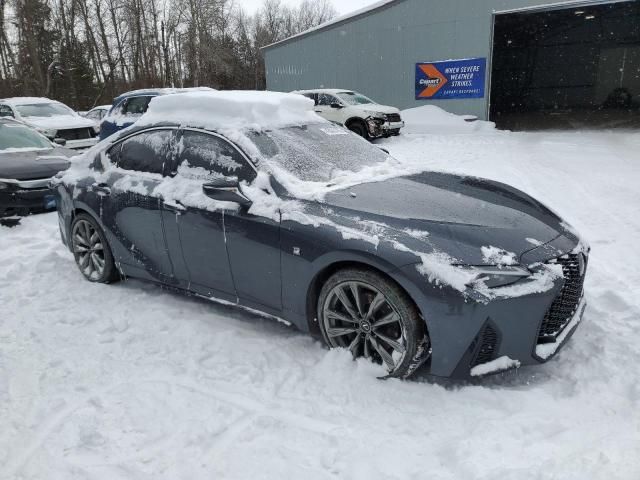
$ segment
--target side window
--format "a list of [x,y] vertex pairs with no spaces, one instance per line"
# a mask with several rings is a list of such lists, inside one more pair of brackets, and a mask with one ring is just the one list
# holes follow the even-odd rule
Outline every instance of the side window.
[[329,106],[334,103],[339,103],[336,97],[333,96],[328,94],[319,94],[317,104],[323,106]]
[[112,162],[120,168],[133,171],[162,174],[165,163],[171,162],[173,150],[173,130],[153,130],[135,135],[122,142],[119,152],[113,148],[109,152],[109,156]]
[[12,110],[9,106],[5,105],[0,105],[0,117],[14,117],[13,111]]
[[123,106],[122,113],[126,115],[139,115],[145,113],[149,104],[151,97],[145,96],[139,97],[132,97],[126,100]]
[[318,105],[318,98],[317,94],[311,93],[305,93],[304,96],[314,101],[315,104]]
[[226,141],[213,135],[188,130],[183,132],[182,137],[178,144],[181,145],[177,171],[182,176],[189,178],[207,180],[218,178],[236,178],[241,181],[251,182],[256,175],[254,170],[236,148]]

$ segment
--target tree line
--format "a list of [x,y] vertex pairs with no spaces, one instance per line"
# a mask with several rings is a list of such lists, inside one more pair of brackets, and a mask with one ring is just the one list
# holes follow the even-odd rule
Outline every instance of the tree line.
[[298,7],[290,7],[277,0],[265,0],[256,14],[250,15],[232,0],[0,0],[0,98],[12,96],[45,96],[59,100],[77,109],[87,109],[95,105],[108,103],[120,93],[139,88],[206,86],[219,89],[264,89],[266,84],[264,62],[260,48],[332,19],[337,13],[330,0],[303,0]]

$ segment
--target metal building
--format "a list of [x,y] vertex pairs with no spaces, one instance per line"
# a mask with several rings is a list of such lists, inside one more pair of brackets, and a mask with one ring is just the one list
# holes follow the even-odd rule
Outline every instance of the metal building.
[[589,126],[640,126],[640,0],[566,1],[550,4],[544,0],[385,0],[363,10],[264,48],[268,89],[279,91],[316,88],[345,88],[359,91],[381,103],[407,108],[428,104],[435,104],[453,113],[468,114],[498,122],[499,126],[518,128]]

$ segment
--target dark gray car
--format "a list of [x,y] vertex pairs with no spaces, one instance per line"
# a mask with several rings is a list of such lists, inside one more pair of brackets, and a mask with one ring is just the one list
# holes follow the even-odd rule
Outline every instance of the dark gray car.
[[23,216],[32,213],[55,210],[55,198],[49,187],[50,180],[59,172],[68,168],[69,164],[68,158],[78,153],[51,142],[45,137],[31,128],[10,119],[0,119],[0,218],[11,216]]
[[[240,143],[217,132],[174,125],[148,125],[121,132],[86,159],[87,169],[60,179],[57,191],[62,239],[74,254],[80,270],[91,281],[110,282],[126,276],[141,278],[203,297],[226,301],[279,317],[322,339],[330,347],[340,347],[384,365],[389,376],[406,377],[424,363],[426,372],[437,376],[462,378],[548,361],[574,330],[584,310],[583,287],[588,249],[560,218],[535,199],[507,185],[483,179],[429,172],[372,178],[339,187],[345,172],[360,172],[393,161],[386,153],[351,134],[341,134],[323,122],[268,131],[246,131]],[[295,186],[325,186],[326,194],[316,199]]]

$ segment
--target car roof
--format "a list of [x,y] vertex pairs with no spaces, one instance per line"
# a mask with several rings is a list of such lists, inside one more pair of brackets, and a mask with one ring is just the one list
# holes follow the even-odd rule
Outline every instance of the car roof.
[[10,98],[0,99],[0,103],[5,103],[11,105],[26,105],[37,104],[58,103],[62,102],[43,97],[12,97]]
[[123,93],[118,96],[114,98],[112,105],[116,106],[115,105],[121,101],[126,98],[138,96],[157,96],[173,94],[180,93],[184,93],[192,91],[212,91],[213,89],[206,87],[194,87],[192,88],[168,88],[146,89],[140,89],[127,92]]
[[345,93],[356,93],[352,90],[346,89],[312,89],[308,90],[297,90],[290,93],[296,93],[300,94],[307,93],[326,93],[330,94]]

